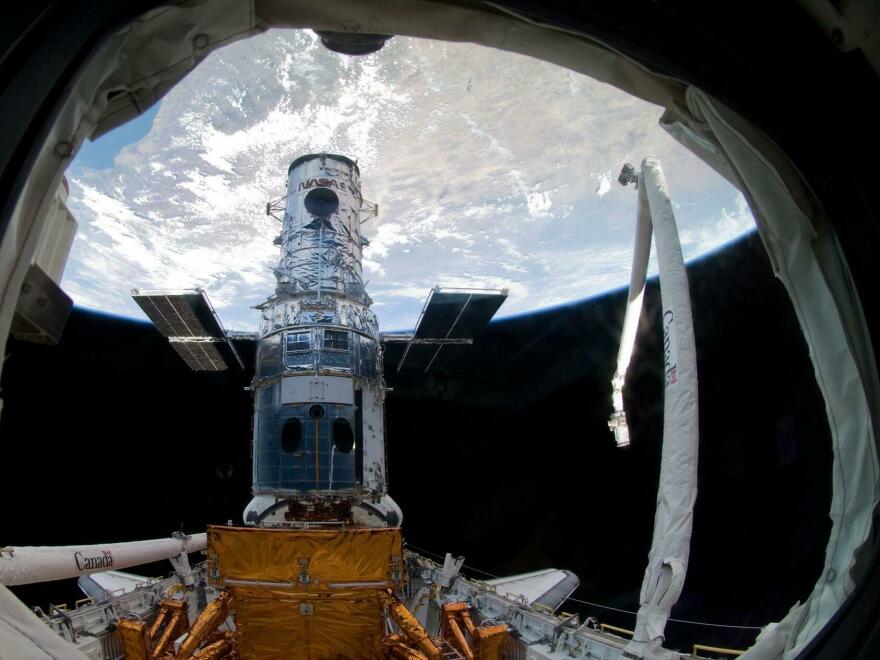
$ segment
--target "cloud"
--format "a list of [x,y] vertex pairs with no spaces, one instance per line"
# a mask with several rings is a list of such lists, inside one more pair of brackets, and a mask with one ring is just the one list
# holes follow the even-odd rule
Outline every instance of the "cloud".
[[598,176],[598,185],[596,189],[596,193],[600,198],[609,192],[611,188],[611,178],[610,173],[604,173]]
[[163,99],[149,135],[118,153],[113,169],[94,171],[74,164],[70,205],[81,226],[63,281],[77,302],[117,313],[139,314],[128,294],[129,288],[206,287],[229,329],[254,329],[258,317],[251,308],[274,292],[278,248],[271,244],[281,226],[264,212],[267,201],[284,197],[287,164],[302,153],[333,151],[359,159],[364,198],[379,202],[380,215],[362,227],[370,243],[363,251],[363,269],[383,327],[411,326],[431,286],[508,288],[511,296],[501,312],[510,314],[577,299],[627,283],[634,232],[636,195],[612,182],[621,164],[653,153],[662,159],[675,202],[686,256],[694,257],[747,230],[752,225],[747,208],[732,188],[656,126],[661,110],[582,76],[535,59],[468,44],[451,44],[398,37],[373,56],[352,59],[326,51],[311,32],[275,30],[215,51]]
[[733,201],[732,208],[726,206],[715,212],[709,221],[697,227],[689,228],[680,232],[680,240],[686,258],[696,257],[730,241],[755,228],[755,222],[747,203],[742,195],[737,195]]
[[533,192],[526,195],[528,211],[531,216],[537,218],[547,218],[552,215],[548,212],[552,205],[549,193],[543,193]]
[[383,258],[388,256],[390,248],[395,245],[404,245],[409,243],[411,239],[407,234],[403,225],[392,222],[381,224],[377,229],[375,234],[369,239],[370,243],[364,250],[364,254],[365,258]]

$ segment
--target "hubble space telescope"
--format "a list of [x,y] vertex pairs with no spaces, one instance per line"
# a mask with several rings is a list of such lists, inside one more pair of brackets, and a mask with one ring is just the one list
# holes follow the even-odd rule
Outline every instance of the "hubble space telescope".
[[[67,657],[142,660],[246,658],[402,658],[410,660],[500,660],[505,657],[640,657],[647,639],[661,639],[670,603],[665,594],[680,590],[684,570],[673,575],[669,584],[651,577],[673,559],[686,566],[693,496],[691,461],[675,460],[661,472],[660,492],[686,485],[689,498],[656,520],[654,544],[663,551],[650,556],[646,580],[666,590],[645,592],[631,646],[576,615],[555,615],[580,582],[572,572],[553,568],[480,582],[459,574],[465,560],[446,554],[441,563],[403,546],[401,509],[389,495],[386,473],[384,347],[396,343],[397,371],[441,369],[468,347],[506,299],[506,290],[432,288],[412,333],[381,334],[362,276],[363,224],[376,215],[378,206],[362,200],[358,163],[346,156],[321,153],[299,156],[288,168],[287,195],[267,205],[266,212],[281,221],[276,292],[260,305],[261,321],[257,334],[226,332],[204,291],[133,292],[134,299],[186,364],[198,372],[245,368],[235,343],[255,341],[252,499],[243,512],[243,525],[212,525],[202,534],[124,543],[44,548],[10,547],[0,557],[0,584],[12,585],[74,577],[91,602],[73,611],[41,616],[57,636],[38,634],[40,647]],[[656,233],[663,296],[668,378],[665,405],[686,413],[667,416],[672,433],[663,450],[685,457],[695,455],[696,427],[692,333],[683,263],[660,164],[647,158],[639,176],[639,220],[633,272],[617,374],[611,428],[622,447],[629,437],[620,397],[640,314],[651,235]],[[169,558],[176,574],[154,581],[119,569]],[[191,566],[189,554],[206,551],[207,560]]]
[[[557,570],[483,581],[460,575],[461,561],[448,555],[437,562],[403,547],[399,511],[388,495],[384,448],[382,351],[391,341],[404,343],[398,369],[438,370],[495,311],[500,293],[433,290],[413,334],[387,336],[365,325],[372,316],[360,280],[360,226],[372,209],[343,185],[357,181],[357,165],[345,157],[320,154],[306,157],[289,174],[296,182],[277,208],[283,210],[278,289],[262,307],[263,327],[251,338],[225,332],[203,291],[135,295],[174,349],[194,370],[244,369],[236,350],[245,339],[256,343],[253,501],[245,508],[246,525],[212,526],[204,533],[125,543],[0,548],[0,655],[17,658],[50,657],[70,659],[249,658],[588,658],[656,660],[741,652],[695,646],[690,655],[664,647],[665,628],[687,575],[697,478],[697,374],[687,279],[668,191],[659,163],[646,159],[637,175],[638,234],[608,423],[621,452],[631,442],[623,394],[645,292],[646,259],[655,236],[663,311],[663,441],[654,532],[632,632],[557,612],[578,579]],[[775,2],[771,11],[678,11],[669,3],[592,3],[586,11],[546,3],[210,2],[96,3],[85,14],[77,3],[28,3],[25,11],[7,12],[0,103],[6,121],[0,147],[2,190],[2,323],[23,338],[57,342],[72,302],[61,290],[57,257],[67,254],[73,225],[56,190],[84,139],[98,137],[147,110],[217,47],[275,28],[314,28],[328,48],[347,54],[373,52],[392,35],[473,43],[543,60],[601,81],[663,109],[660,127],[744,193],[772,268],[792,300],[831,425],[832,490],[827,552],[813,589],[780,620],[765,625],[746,657],[876,657],[880,577],[876,514],[878,500],[876,262],[880,200],[870,177],[850,174],[871,171],[878,64],[875,2]],[[31,611],[7,587],[76,577],[87,597],[75,605]],[[169,558],[175,573],[161,580],[125,573],[122,569]],[[200,550],[208,556],[191,566],[189,557]]]
[[362,250],[368,244],[361,227],[378,213],[378,206],[363,199],[358,164],[346,156],[322,153],[300,156],[289,165],[286,196],[267,205],[266,212],[281,221],[281,231],[274,241],[281,251],[275,293],[259,306],[261,320],[258,335],[226,333],[204,292],[133,292],[136,302],[192,370],[214,371],[243,366],[232,339],[256,341],[256,363],[254,377],[253,498],[242,516],[247,525],[299,522],[399,526],[403,513],[387,492],[384,405],[386,387],[383,375],[383,343],[405,343],[398,368],[430,370],[442,362],[442,350],[467,345],[506,300],[507,291],[431,289],[413,334],[381,334],[362,277]]

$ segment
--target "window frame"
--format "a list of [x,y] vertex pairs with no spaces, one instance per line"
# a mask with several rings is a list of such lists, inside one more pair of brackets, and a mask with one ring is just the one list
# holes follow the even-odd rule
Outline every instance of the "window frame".
[[[310,329],[302,331],[289,331],[285,333],[285,356],[307,353],[312,351],[314,347],[314,340],[312,331]],[[291,345],[306,344],[306,342],[299,340],[303,336],[308,337],[307,346],[304,348],[291,348]],[[291,337],[297,337],[297,340],[291,341]]]
[[[323,350],[338,352],[351,352],[351,334],[349,330],[344,330],[333,328],[324,328],[322,337],[323,341],[322,346]],[[341,336],[345,336],[345,348],[341,348],[328,345],[328,341],[335,343],[339,341],[339,339],[328,339],[328,333],[337,333]]]

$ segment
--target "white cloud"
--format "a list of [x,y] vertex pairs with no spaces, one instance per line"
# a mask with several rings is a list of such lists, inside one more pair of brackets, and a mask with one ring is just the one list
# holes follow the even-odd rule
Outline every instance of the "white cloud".
[[381,276],[386,275],[386,271],[379,262],[371,260],[371,259],[364,257],[362,261],[364,272],[371,274],[375,274]]
[[363,269],[384,328],[411,326],[431,286],[508,288],[511,296],[501,312],[509,314],[581,298],[627,283],[634,229],[636,195],[613,184],[615,167],[653,152],[662,159],[674,198],[686,256],[696,256],[752,227],[749,211],[731,187],[655,126],[661,111],[602,84],[538,60],[466,44],[449,44],[396,37],[379,54],[349,59],[326,51],[311,32],[272,31],[213,53],[164,98],[149,135],[118,153],[115,168],[95,172],[75,165],[70,204],[81,226],[63,283],[79,303],[116,312],[137,314],[127,289],[205,286],[229,328],[255,328],[257,314],[249,308],[274,292],[278,248],[271,243],[281,226],[264,212],[266,202],[283,196],[288,163],[299,154],[328,150],[359,159],[364,198],[379,202],[380,216],[363,226],[371,244],[364,249]]
[[548,218],[552,215],[548,212],[552,205],[549,193],[543,193],[533,192],[526,195],[528,209],[530,216],[537,218]]
[[755,228],[754,219],[743,196],[738,193],[730,210],[726,205],[718,211],[704,223],[699,226],[686,229],[680,232],[680,238],[685,258],[692,258],[710,251],[719,246],[730,241]]
[[388,256],[390,248],[395,245],[404,245],[410,242],[410,238],[407,234],[404,226],[393,222],[379,225],[375,233],[369,239],[370,243],[364,250],[364,258],[383,258]]

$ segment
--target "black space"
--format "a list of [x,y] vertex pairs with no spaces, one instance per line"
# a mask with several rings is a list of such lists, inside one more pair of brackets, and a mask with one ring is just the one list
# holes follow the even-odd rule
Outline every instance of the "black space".
[[[618,292],[559,309],[493,323],[440,374],[395,373],[396,353],[390,349],[386,359],[389,478],[391,493],[403,509],[405,538],[420,549],[466,555],[468,565],[499,575],[553,566],[572,570],[582,578],[577,598],[635,610],[652,531],[662,431],[662,355],[657,282],[652,280],[625,395],[633,446],[617,450],[606,422],[611,409],[610,389],[626,294]],[[250,374],[192,374],[155,329],[145,324],[75,309],[58,348],[10,341],[2,382],[4,406],[0,427],[7,453],[0,472],[0,499],[7,504],[0,545],[70,544],[163,537],[178,529],[194,533],[213,523],[237,522],[250,496]],[[826,417],[805,344],[786,293],[773,275],[755,234],[689,267],[700,377],[700,486],[687,584],[673,617],[756,627],[779,618],[809,593],[821,569],[829,528],[831,450]],[[756,632],[697,627],[671,622],[666,630],[669,647],[699,642],[745,647]],[[30,606],[75,599],[79,595],[71,582],[14,589]],[[596,616],[602,621],[632,628],[633,616],[570,603],[562,609]],[[254,358],[243,343],[238,347],[249,366]],[[164,563],[142,572],[168,572]]]

